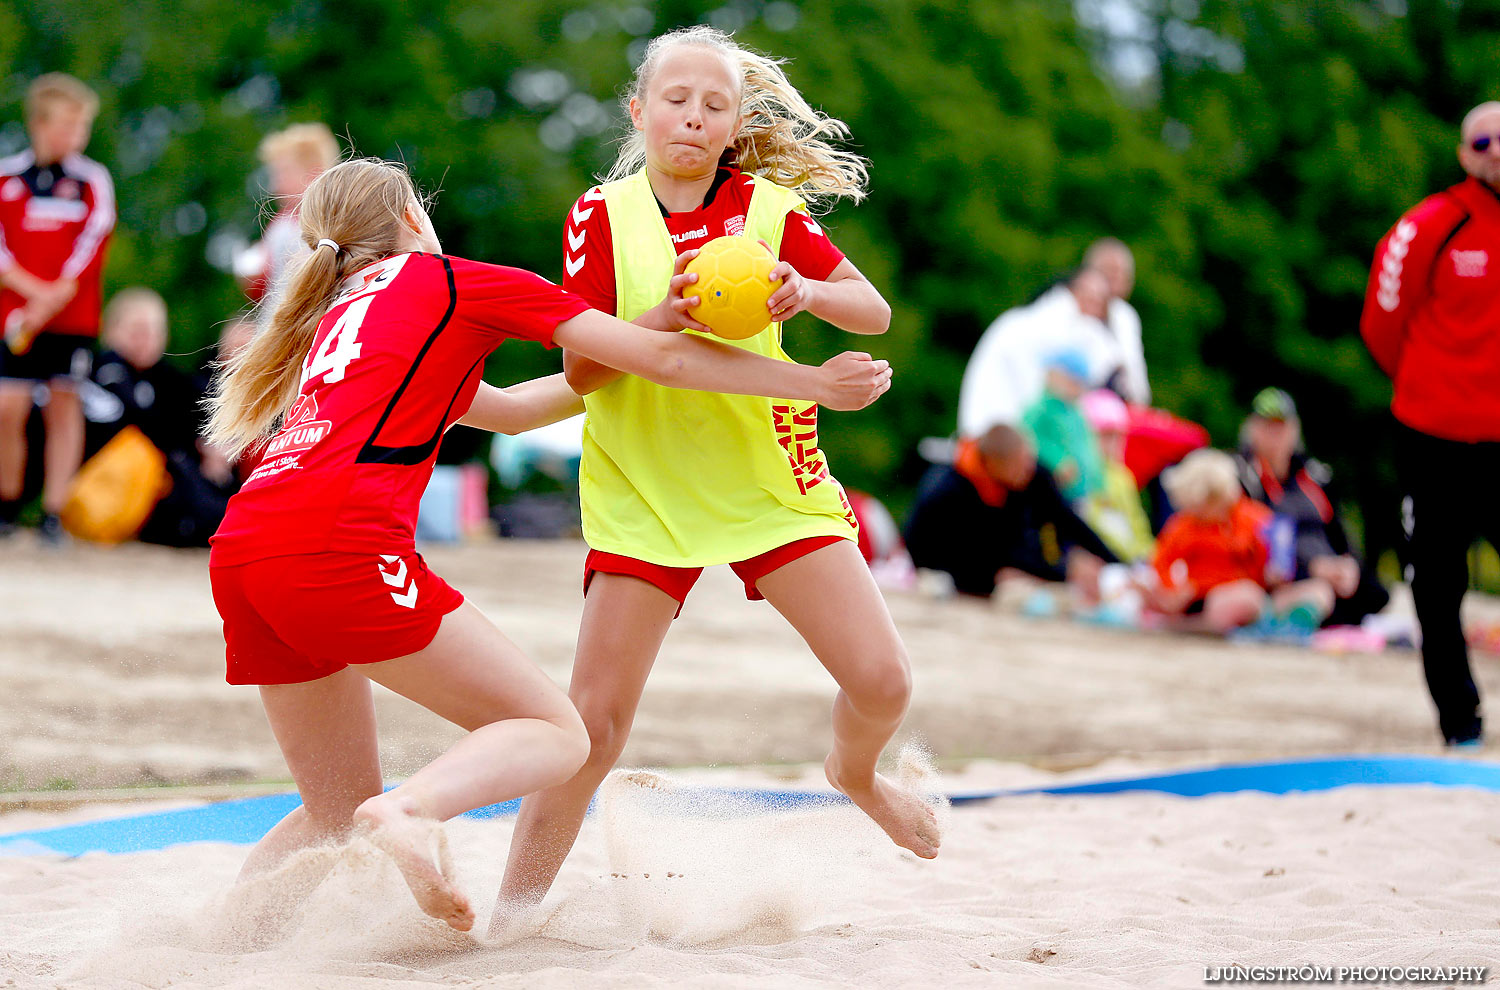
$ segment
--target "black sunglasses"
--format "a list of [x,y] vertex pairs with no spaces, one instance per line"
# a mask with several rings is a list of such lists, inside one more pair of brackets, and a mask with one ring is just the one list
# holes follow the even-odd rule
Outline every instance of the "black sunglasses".
[[1486,152],[1490,148],[1492,144],[1500,140],[1500,135],[1481,135],[1474,138],[1471,143],[1472,150],[1478,153]]

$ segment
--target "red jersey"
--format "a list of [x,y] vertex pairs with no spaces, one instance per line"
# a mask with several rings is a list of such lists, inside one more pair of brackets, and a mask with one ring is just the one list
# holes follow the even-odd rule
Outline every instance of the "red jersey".
[[429,481],[443,432],[466,412],[478,388],[485,358],[506,338],[533,340],[549,346],[556,326],[589,308],[583,300],[530,272],[444,256],[416,253],[393,256],[349,276],[322,321],[303,365],[303,384],[281,430],[266,443],[259,464],[230,504],[213,542],[212,563],[224,567],[276,556],[330,551],[402,555],[412,548],[420,498]]
[[[42,280],[75,279],[78,283],[77,293],[43,330],[95,337],[98,332],[102,300],[100,284],[106,243],[116,221],[113,187],[108,172],[98,163],[81,155],[70,155],[49,166],[39,166],[31,149],[0,160],[0,271],[17,265]],[[8,289],[0,289],[0,326],[4,326],[11,312],[24,306],[25,298]]]
[[1377,246],[1361,321],[1361,332],[1374,358],[1394,382],[1392,412],[1403,424],[1434,437],[1465,442],[1500,440],[1500,309],[1500,194],[1473,177],[1421,202],[1401,218]]
[[[601,191],[596,186],[581,196],[566,219],[565,230],[563,287],[583,297],[592,307],[613,315],[616,311],[616,284],[611,230]],[[672,214],[658,204],[677,253],[703,246],[708,241],[721,236],[742,234],[753,189],[753,179],[736,169],[720,168],[699,209]],[[804,277],[824,281],[845,257],[813,218],[793,210],[787,214],[779,257],[789,263]]]

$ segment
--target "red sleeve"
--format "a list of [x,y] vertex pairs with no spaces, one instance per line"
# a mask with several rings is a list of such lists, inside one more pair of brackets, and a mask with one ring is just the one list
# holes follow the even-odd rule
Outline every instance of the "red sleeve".
[[89,206],[87,219],[75,242],[72,250],[61,270],[61,277],[79,279],[90,267],[102,268],[103,248],[116,223],[115,201],[112,181],[106,169],[96,162],[79,156],[68,163],[85,181],[85,199]]
[[824,282],[845,256],[831,241],[816,220],[799,210],[791,210],[786,215],[779,258],[790,263],[802,276]]
[[1431,280],[1431,270],[1439,251],[1465,216],[1449,196],[1439,195],[1428,198],[1404,216],[1378,243],[1368,284],[1360,326],[1361,334],[1374,359],[1388,375],[1394,376],[1400,357],[1409,318],[1426,298]]
[[603,194],[599,187],[594,187],[579,198],[565,220],[563,287],[586,300],[591,307],[611,315],[616,314],[616,290],[611,231]]
[[457,301],[455,318],[491,337],[528,339],[553,347],[552,336],[556,326],[589,308],[585,300],[537,275],[524,270],[451,257],[446,258],[452,267]]

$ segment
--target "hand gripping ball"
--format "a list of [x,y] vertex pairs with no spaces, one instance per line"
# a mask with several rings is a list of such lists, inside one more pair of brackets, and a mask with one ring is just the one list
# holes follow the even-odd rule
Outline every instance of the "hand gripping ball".
[[778,261],[760,242],[744,236],[722,236],[708,242],[685,268],[686,272],[698,274],[698,281],[683,288],[684,296],[698,295],[700,303],[687,312],[692,318],[709,327],[720,337],[734,340],[749,338],[764,330],[772,321],[766,302],[781,282],[770,280],[769,274]]

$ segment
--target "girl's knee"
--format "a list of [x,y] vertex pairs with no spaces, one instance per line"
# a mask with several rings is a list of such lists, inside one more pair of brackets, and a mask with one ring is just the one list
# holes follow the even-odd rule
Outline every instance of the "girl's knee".
[[910,669],[904,654],[897,654],[865,671],[844,690],[855,709],[865,715],[889,718],[903,716],[910,701],[912,687]]
[[583,708],[579,710],[586,756],[580,765],[608,769],[617,761],[625,746],[633,720],[631,714],[610,706],[592,710]]

